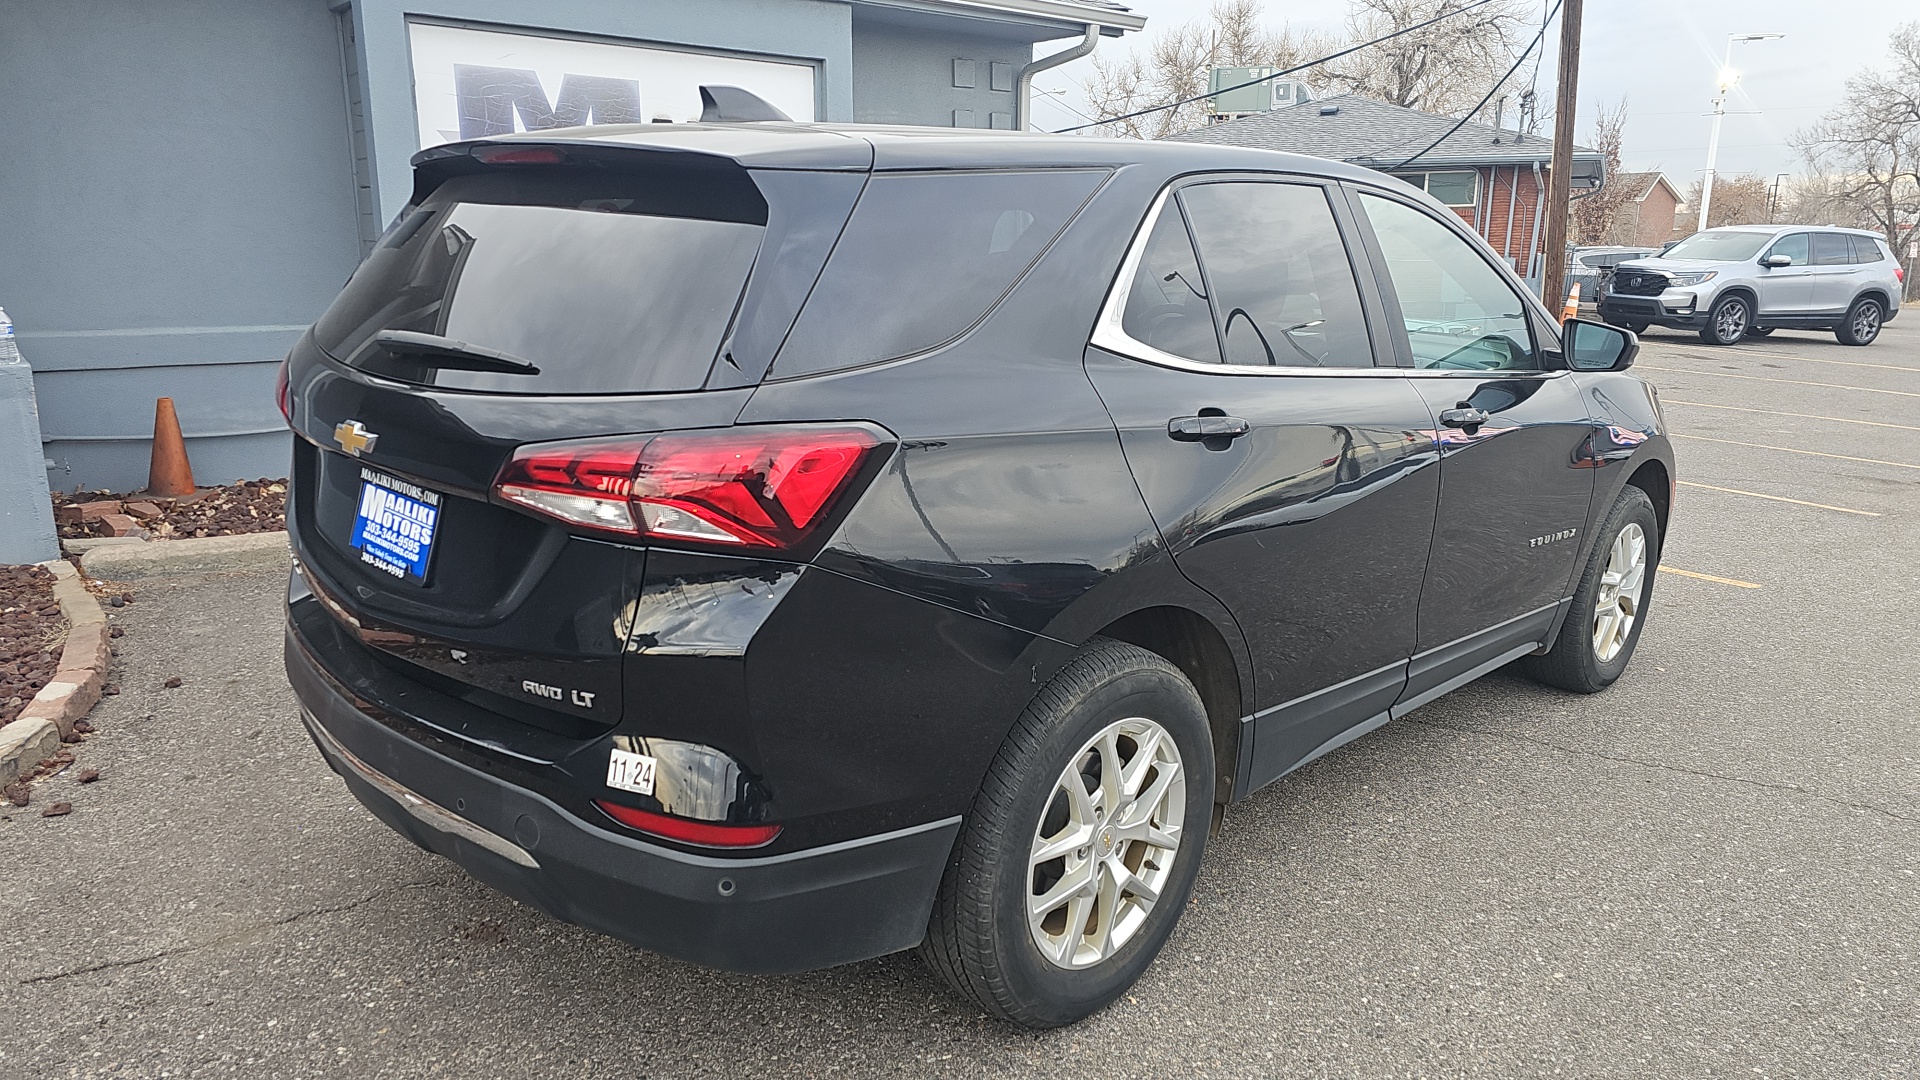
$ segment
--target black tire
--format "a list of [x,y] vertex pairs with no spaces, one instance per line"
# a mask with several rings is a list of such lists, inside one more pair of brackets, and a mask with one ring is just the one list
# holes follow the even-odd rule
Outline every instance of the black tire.
[[1879,302],[1869,297],[1862,297],[1855,300],[1848,310],[1842,322],[1833,329],[1840,344],[1851,346],[1865,346],[1877,339],[1884,319],[1884,310]]
[[1735,344],[1744,338],[1752,322],[1753,309],[1750,301],[1742,294],[1729,294],[1716,301],[1710,310],[1706,324],[1699,329],[1699,337],[1709,344],[1725,346]]
[[[1522,658],[1522,670],[1536,681],[1575,693],[1592,694],[1608,687],[1624,673],[1647,621],[1662,541],[1655,509],[1645,492],[1630,485],[1623,490],[1605,520],[1579,582],[1572,605],[1553,647],[1547,653]],[[1601,596],[1603,580],[1615,540],[1631,525],[1638,525],[1646,542],[1645,563],[1632,623],[1616,654],[1603,661],[1595,647],[1595,615]]]
[[[1039,692],[1015,724],[991,766],[949,860],[920,953],[924,961],[954,989],[993,1016],[1030,1028],[1058,1027],[1085,1018],[1123,994],[1151,964],[1187,904],[1204,850],[1211,818],[1214,771],[1210,731],[1204,707],[1186,676],[1162,657],[1127,643],[1098,637]],[[1178,844],[1158,897],[1132,935],[1109,956],[1077,970],[1059,966],[1042,954],[1024,911],[1035,880],[1028,859],[1044,814],[1056,814],[1056,783],[1082,748],[1114,722],[1142,716],[1162,726],[1177,750],[1186,788]],[[1112,857],[1132,857],[1124,842]]]
[[1746,333],[1746,337],[1753,339],[1762,339],[1770,336],[1776,328],[1772,327],[1749,327]]

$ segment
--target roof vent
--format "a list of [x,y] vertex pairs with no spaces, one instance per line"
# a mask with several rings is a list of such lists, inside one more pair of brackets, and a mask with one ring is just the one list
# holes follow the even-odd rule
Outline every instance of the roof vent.
[[703,105],[700,123],[775,121],[791,122],[791,118],[774,106],[742,88],[724,85],[703,85],[699,87]]
[[1332,116],[1340,113],[1340,106],[1336,104],[1322,105],[1319,109],[1319,115],[1324,116]]

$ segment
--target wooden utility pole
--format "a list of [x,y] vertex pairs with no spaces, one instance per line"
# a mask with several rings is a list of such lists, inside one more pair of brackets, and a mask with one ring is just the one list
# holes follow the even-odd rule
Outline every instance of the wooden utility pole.
[[1551,311],[1558,313],[1564,301],[1564,271],[1572,166],[1573,137],[1576,120],[1577,91],[1583,0],[1562,0],[1560,49],[1558,61],[1554,134],[1546,208],[1547,224],[1543,257],[1542,300]]

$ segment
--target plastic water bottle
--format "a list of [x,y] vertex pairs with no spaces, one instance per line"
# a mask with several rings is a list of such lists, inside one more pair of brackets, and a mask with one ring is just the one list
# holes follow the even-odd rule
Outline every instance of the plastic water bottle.
[[15,339],[13,324],[3,308],[0,308],[0,364],[19,363],[21,359]]

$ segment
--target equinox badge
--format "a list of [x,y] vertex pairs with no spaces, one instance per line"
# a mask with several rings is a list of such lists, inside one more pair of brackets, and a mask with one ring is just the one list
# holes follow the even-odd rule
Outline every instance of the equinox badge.
[[373,448],[380,436],[369,431],[357,420],[347,420],[336,426],[333,432],[333,438],[345,452],[352,456],[357,457]]

